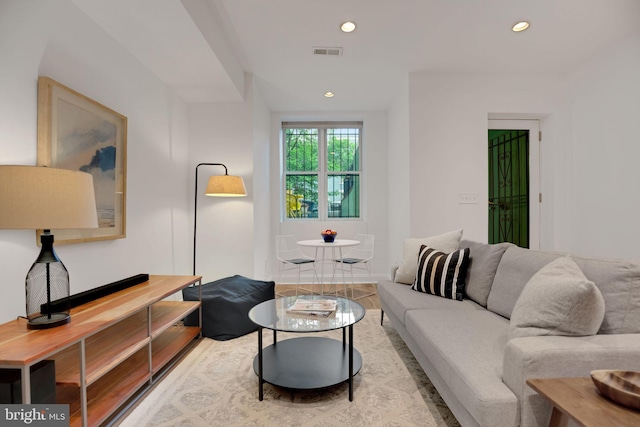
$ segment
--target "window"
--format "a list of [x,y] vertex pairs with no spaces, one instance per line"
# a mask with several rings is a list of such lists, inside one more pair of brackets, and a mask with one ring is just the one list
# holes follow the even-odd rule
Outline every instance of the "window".
[[283,218],[290,219],[318,218],[322,220],[340,218],[360,218],[361,170],[362,122],[302,123],[285,122],[283,126],[283,167],[284,173]]

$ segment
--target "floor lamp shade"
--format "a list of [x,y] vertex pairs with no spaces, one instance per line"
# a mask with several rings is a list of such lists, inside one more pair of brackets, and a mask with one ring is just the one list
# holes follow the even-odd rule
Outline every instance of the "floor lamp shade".
[[241,197],[246,196],[246,188],[243,179],[237,176],[223,175],[216,176],[211,176],[208,183],[205,193],[206,196],[225,197]]
[[53,249],[54,236],[49,231],[53,229],[84,228],[98,228],[93,181],[92,175],[83,172],[44,167],[28,166],[0,166],[0,201],[3,207],[0,211],[0,229],[43,229],[41,236],[42,249],[27,275],[26,282],[26,308],[29,328],[48,328],[66,323],[70,320],[68,303],[70,292],[68,271]]

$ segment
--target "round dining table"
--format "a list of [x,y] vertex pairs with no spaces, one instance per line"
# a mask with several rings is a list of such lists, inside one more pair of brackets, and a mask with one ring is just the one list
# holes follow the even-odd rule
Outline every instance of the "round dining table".
[[[324,294],[324,282],[323,280],[324,264],[330,262],[335,265],[335,259],[342,259],[343,257],[342,248],[356,246],[360,244],[361,242],[357,240],[343,239],[336,239],[332,242],[326,242],[322,239],[314,239],[312,240],[302,240],[297,242],[298,246],[305,247],[314,248],[315,252],[314,259],[321,264],[319,279],[321,288],[321,294]],[[344,287],[345,297],[347,292],[346,287],[346,283],[343,269],[341,269],[342,275],[342,282]],[[331,257],[327,258],[326,250],[331,248]],[[335,268],[332,277],[332,282],[335,275]],[[321,256],[318,258],[318,254],[321,249]],[[336,252],[337,251],[338,255],[336,258]]]

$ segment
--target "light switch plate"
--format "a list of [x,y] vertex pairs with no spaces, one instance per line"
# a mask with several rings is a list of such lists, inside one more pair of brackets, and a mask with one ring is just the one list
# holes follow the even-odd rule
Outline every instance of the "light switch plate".
[[478,202],[478,193],[459,193],[459,204],[477,204]]

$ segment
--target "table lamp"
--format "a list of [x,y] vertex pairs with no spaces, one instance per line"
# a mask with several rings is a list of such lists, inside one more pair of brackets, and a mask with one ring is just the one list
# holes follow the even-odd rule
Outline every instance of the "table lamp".
[[210,177],[204,195],[216,197],[243,197],[247,195],[244,182],[241,177],[228,175],[227,167],[223,164],[219,163],[201,163],[196,166],[195,174],[194,217],[193,250],[193,275],[196,275],[196,262],[197,212],[198,190],[198,168],[202,166],[220,166],[224,167],[225,175],[214,175]]
[[89,173],[46,167],[7,165],[0,165],[0,229],[43,229],[41,236],[41,250],[26,277],[26,296],[27,328],[32,329],[46,329],[70,322],[70,291],[68,271],[53,249],[54,237],[50,229],[98,228],[93,182],[93,178]]

